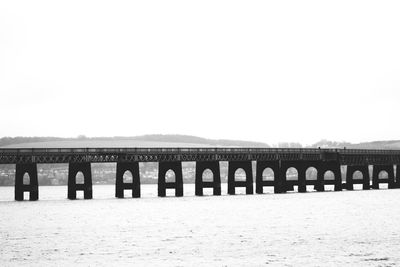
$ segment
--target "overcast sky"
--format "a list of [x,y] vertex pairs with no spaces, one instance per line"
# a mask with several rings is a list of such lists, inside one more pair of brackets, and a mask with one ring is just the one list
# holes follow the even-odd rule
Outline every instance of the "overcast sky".
[[150,0],[132,1],[29,1],[1,0],[0,8],[0,136],[76,136],[82,134],[89,136],[128,136],[157,133],[166,134],[188,134],[211,138],[240,139],[276,143],[280,141],[296,141],[308,144],[324,139],[356,142],[372,140],[400,139],[400,1],[337,1],[258,1],[210,0],[154,1]]

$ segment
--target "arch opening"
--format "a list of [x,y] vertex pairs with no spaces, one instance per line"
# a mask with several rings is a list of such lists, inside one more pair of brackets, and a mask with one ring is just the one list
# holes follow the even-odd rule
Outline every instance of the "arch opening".
[[234,177],[235,181],[246,181],[246,175],[245,171],[241,168],[240,168],[235,171],[235,175]]
[[205,169],[202,174],[202,181],[205,182],[212,182],[214,180],[214,176],[213,172],[209,169]]
[[324,175],[324,180],[335,180],[335,174],[331,171],[329,170],[325,172]]
[[[352,178],[353,176],[353,180],[361,180],[363,179],[363,175],[362,172],[357,170],[357,171],[354,172]],[[360,184],[354,184],[353,187],[355,189],[360,190],[362,189],[362,185]]]
[[298,187],[297,183],[299,178],[298,174],[298,170],[296,168],[292,167],[291,167],[287,169],[286,174],[287,187],[286,190],[289,191],[298,191]]
[[357,170],[357,171],[354,172],[352,177],[353,177],[354,180],[361,180],[363,179],[363,175],[362,172]]
[[263,171],[262,176],[262,180],[265,181],[273,181],[275,177],[274,177],[275,175],[273,170],[271,169],[273,168],[265,168]]
[[84,175],[80,170],[76,175],[76,184],[84,184]]
[[[323,176],[324,181],[331,181],[331,182],[335,180],[335,175],[333,171],[329,170],[325,171],[325,172]],[[330,190],[334,190],[335,186],[336,185],[329,184],[325,184],[324,187],[325,191],[326,189]]]
[[[389,175],[387,171],[383,170],[381,171],[380,171],[378,175],[378,179],[389,179]],[[388,189],[388,183],[379,183],[379,189]]]
[[29,185],[30,183],[30,177],[28,173],[26,172],[23,176],[23,185]]
[[127,170],[123,175],[123,183],[133,183],[133,176],[131,171]]
[[306,180],[317,180],[317,176],[318,172],[316,168],[314,167],[309,167],[306,171]]
[[379,172],[378,177],[380,179],[388,179],[389,177],[388,172],[384,170],[383,170]]
[[298,179],[298,172],[296,168],[292,167],[291,167],[287,169],[286,174],[286,180],[291,181],[297,181]]
[[175,172],[171,169],[170,169],[166,172],[165,177],[166,182],[171,183],[177,182],[176,181],[176,176]]

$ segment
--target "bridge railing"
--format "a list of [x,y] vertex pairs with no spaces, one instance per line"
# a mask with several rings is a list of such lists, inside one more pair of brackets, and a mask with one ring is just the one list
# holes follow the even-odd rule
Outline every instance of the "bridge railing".
[[[0,149],[0,154],[29,154],[52,153],[178,153],[176,154],[185,153],[303,153],[301,152],[310,153],[319,153],[322,151],[319,149],[287,148],[218,148],[214,148],[212,147],[206,148],[142,148],[137,148],[10,148]],[[338,150],[332,149],[324,149],[324,151],[330,151],[334,152]]]
[[361,155],[368,155],[366,154],[375,155],[379,154],[392,155],[400,155],[400,150],[385,150],[363,149],[326,149],[304,148],[247,148],[229,147],[227,148],[223,147],[183,148],[140,148],[142,147],[135,148],[130,148],[0,148],[0,154],[13,154],[11,155],[20,154],[65,154],[78,154],[85,153],[89,154],[104,153],[132,153],[136,154],[141,153],[161,153],[182,154],[189,153],[187,154],[198,153],[241,153],[256,154],[260,153],[277,154],[310,154],[333,153],[337,153],[345,155],[350,155],[354,154]]

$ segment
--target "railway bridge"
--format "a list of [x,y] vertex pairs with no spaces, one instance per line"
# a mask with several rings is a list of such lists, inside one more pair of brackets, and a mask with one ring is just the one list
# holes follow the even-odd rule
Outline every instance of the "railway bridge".
[[[133,197],[141,197],[140,184],[139,162],[158,162],[158,196],[165,197],[167,189],[175,189],[175,196],[183,196],[183,185],[182,162],[196,162],[195,179],[195,195],[202,196],[204,188],[213,188],[213,195],[221,195],[220,161],[228,162],[228,194],[235,194],[235,187],[246,187],[246,194],[253,194],[254,189],[253,168],[255,161],[255,192],[262,195],[264,187],[273,187],[275,193],[283,193],[294,190],[294,186],[298,186],[298,192],[307,192],[307,185],[313,185],[316,191],[324,191],[326,185],[333,185],[335,191],[348,190],[353,190],[355,184],[362,184],[363,190],[374,189],[379,189],[379,184],[384,183],[390,188],[400,188],[400,172],[398,167],[400,163],[400,150],[325,149],[259,148],[216,148],[29,148],[6,148],[0,149],[0,164],[15,164],[15,200],[24,200],[24,192],[29,192],[29,200],[38,200],[39,192],[37,164],[68,163],[68,189],[67,198],[76,200],[76,193],[79,189],[84,192],[84,199],[92,199],[92,180],[91,163],[117,162],[115,185],[115,196],[123,199],[125,190],[131,190]],[[306,170],[313,166],[317,171],[317,178],[312,180],[306,178]],[[274,173],[274,180],[263,180],[263,171],[269,167]],[[296,168],[298,175],[296,180],[289,180],[286,171],[291,168]],[[245,173],[245,180],[241,181],[235,180],[235,171],[242,168]],[[213,181],[203,181],[202,175],[205,170],[210,170],[213,174]],[[166,174],[170,169],[174,172],[176,178],[174,182],[167,182]],[[124,182],[123,176],[126,171],[131,171],[133,178],[131,183]],[[84,176],[84,182],[77,185],[76,176],[80,171]],[[328,170],[333,173],[335,179],[325,179],[325,174]],[[23,184],[23,178],[26,173],[30,176],[30,184]],[[353,174],[358,171],[362,173],[362,179],[354,179]],[[388,177],[380,178],[380,172],[386,172]],[[341,170],[342,166],[346,166],[344,175]],[[369,172],[372,167],[372,176]]]

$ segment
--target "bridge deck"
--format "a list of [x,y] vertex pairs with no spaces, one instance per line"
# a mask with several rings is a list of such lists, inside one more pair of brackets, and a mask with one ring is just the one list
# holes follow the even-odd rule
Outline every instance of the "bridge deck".
[[400,164],[400,150],[382,150],[360,149],[324,149],[302,148],[234,148],[211,147],[207,148],[0,148],[0,164],[33,163],[58,163],[81,162],[121,162],[134,161],[145,162],[168,161],[265,161],[282,160],[337,161],[345,165],[370,164]]

